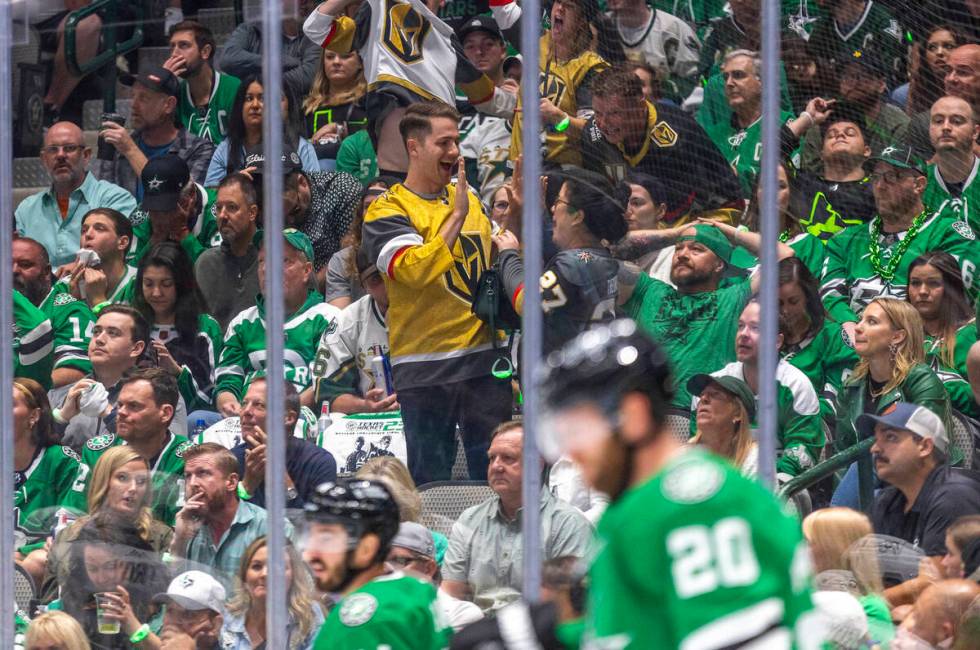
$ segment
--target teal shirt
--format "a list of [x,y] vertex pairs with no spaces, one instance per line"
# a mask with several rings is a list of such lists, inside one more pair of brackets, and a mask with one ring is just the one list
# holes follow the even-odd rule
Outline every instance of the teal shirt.
[[80,231],[82,219],[90,210],[98,207],[115,209],[128,216],[138,205],[132,194],[115,184],[97,179],[89,171],[80,186],[70,194],[67,215],[62,218],[55,193],[51,188],[22,200],[15,212],[15,228],[20,235],[34,239],[43,245],[48,252],[52,267],[57,267],[74,261],[80,245]]

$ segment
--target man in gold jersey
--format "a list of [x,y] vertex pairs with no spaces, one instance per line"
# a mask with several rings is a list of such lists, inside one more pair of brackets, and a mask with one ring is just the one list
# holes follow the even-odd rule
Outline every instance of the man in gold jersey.
[[[361,244],[384,277],[389,297],[387,320],[393,380],[399,399],[405,429],[409,468],[416,483],[450,479],[455,453],[455,428],[460,425],[470,476],[485,476],[490,431],[511,415],[512,397],[509,378],[494,377],[492,370],[500,355],[494,349],[491,330],[471,312],[472,295],[481,274],[491,263],[491,222],[484,212],[477,196],[469,191],[459,150],[458,112],[442,102],[420,102],[409,107],[399,127],[410,160],[405,182],[391,187],[371,205],[365,217]],[[454,171],[458,174],[456,183],[451,182]]]

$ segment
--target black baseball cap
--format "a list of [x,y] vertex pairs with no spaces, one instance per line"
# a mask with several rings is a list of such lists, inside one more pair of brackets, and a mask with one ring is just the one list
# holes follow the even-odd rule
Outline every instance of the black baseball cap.
[[157,92],[176,97],[178,94],[179,80],[171,72],[161,66],[149,65],[144,72],[134,75],[129,74],[121,77],[120,82],[127,86],[131,86],[137,83]]
[[[284,143],[284,150],[281,157],[282,171],[283,175],[286,176],[303,169],[301,158],[296,150],[289,143]],[[244,168],[254,167],[257,170],[252,175],[262,175],[264,171],[266,157],[263,152],[249,154],[245,157]]]
[[888,67],[881,55],[873,48],[854,49],[841,63],[845,66],[850,63],[859,65],[869,72],[879,77],[883,78],[887,76],[888,72]]
[[167,212],[176,209],[179,198],[190,179],[189,167],[185,161],[175,154],[167,154],[148,161],[141,172],[141,180],[144,190],[141,206],[143,210]]
[[473,32],[482,30],[489,33],[491,36],[500,41],[505,41],[498,24],[492,16],[478,15],[470,19],[459,28],[458,33],[458,37],[461,41],[465,40],[466,36]]

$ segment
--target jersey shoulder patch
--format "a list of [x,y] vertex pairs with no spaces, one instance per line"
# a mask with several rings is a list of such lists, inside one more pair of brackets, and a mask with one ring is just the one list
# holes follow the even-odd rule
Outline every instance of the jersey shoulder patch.
[[70,447],[66,446],[62,446],[62,451],[65,456],[74,460],[77,462],[81,462],[81,456]]
[[71,294],[67,293],[60,293],[55,296],[53,303],[56,306],[61,306],[72,303],[77,301]]
[[719,465],[709,460],[695,459],[687,459],[679,462],[668,470],[662,481],[661,491],[667,499],[679,504],[693,504],[705,501],[715,495],[721,488],[725,480],[725,473]]
[[976,239],[976,235],[966,221],[954,221],[952,225],[953,230],[963,237],[972,241]]
[[651,134],[651,139],[660,147],[670,147],[677,143],[677,132],[665,121],[659,121],[655,126]]
[[184,454],[192,447],[194,447],[196,443],[192,441],[185,441],[178,446],[175,451],[175,456],[179,458],[183,458]]
[[99,435],[92,438],[87,441],[86,446],[89,450],[96,451],[101,451],[111,446],[115,439],[115,434],[109,433]]
[[378,601],[373,595],[365,593],[356,593],[347,597],[340,606],[339,617],[341,623],[348,627],[356,627],[368,622],[372,618],[378,607]]

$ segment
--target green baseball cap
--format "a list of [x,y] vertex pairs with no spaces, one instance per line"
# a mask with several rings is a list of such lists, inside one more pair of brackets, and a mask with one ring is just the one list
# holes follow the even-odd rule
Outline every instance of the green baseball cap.
[[289,245],[306,256],[307,260],[312,263],[314,259],[313,247],[311,242],[307,235],[294,228],[288,228],[283,231],[284,238]]
[[735,249],[721,230],[713,226],[705,224],[692,225],[695,231],[695,235],[684,235],[678,238],[677,242],[686,241],[694,241],[703,245],[710,250],[729,267],[729,271],[740,273],[745,271],[733,257]]
[[692,395],[699,396],[709,384],[717,384],[724,390],[741,401],[747,412],[750,420],[754,420],[756,412],[756,398],[751,389],[745,381],[731,376],[717,376],[706,374],[697,374],[690,378],[687,384],[687,389]]
[[883,162],[897,168],[914,170],[922,175],[926,175],[926,165],[914,152],[912,148],[904,144],[895,144],[884,147],[877,155],[870,157],[866,164],[870,169],[875,164],[879,162]]

